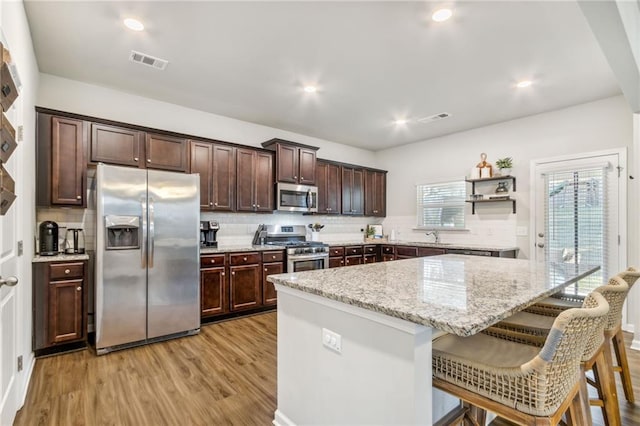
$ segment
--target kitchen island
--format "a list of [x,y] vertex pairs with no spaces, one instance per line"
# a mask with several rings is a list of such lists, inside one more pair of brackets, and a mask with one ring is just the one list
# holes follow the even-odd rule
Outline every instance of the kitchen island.
[[539,264],[526,260],[453,255],[444,255],[349,267],[269,276],[278,291],[278,404],[274,425],[330,424],[430,424],[447,412],[442,400],[434,399],[431,384],[431,340],[436,333],[447,332],[468,337],[596,271],[599,267],[569,264]]

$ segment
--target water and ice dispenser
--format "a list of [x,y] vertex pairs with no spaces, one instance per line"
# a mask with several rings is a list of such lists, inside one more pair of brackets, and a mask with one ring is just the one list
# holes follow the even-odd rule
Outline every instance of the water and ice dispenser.
[[140,249],[140,218],[137,216],[125,216],[107,215],[105,218],[106,250],[115,250]]

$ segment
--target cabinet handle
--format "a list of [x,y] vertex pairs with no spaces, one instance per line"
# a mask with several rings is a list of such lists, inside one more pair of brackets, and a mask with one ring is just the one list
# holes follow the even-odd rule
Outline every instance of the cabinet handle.
[[136,163],[137,161],[138,163],[139,159],[138,157],[134,157],[133,159]]
[[214,264],[215,263],[215,259],[211,259],[210,263]]
[[77,195],[76,198],[76,199],[81,200],[82,198],[82,196],[81,195]]
[[247,257],[243,257],[243,261],[247,262],[245,261],[247,261]]
[[77,291],[81,291],[82,289],[81,285],[80,287],[79,285],[76,289]]
[[231,273],[234,277],[235,275],[235,271],[232,271]]
[[349,260],[347,260],[346,262],[347,266],[349,264]]
[[300,180],[304,180],[304,176],[303,178],[301,175]]
[[209,205],[212,206],[214,205],[213,202],[210,202]]
[[263,271],[268,272],[268,269],[266,268],[263,269],[265,270]]
[[69,274],[70,272],[70,270],[69,269],[65,269],[64,273],[65,271],[65,274]]
[[274,259],[276,259],[276,256],[274,255],[271,257]]
[[222,272],[221,275],[224,276],[225,276],[225,272]]
[[261,208],[260,207],[259,203],[257,206],[256,204],[257,208]]
[[297,176],[293,176],[293,179],[297,179]]
[[216,202],[215,201],[214,206],[218,206],[218,203]]
[[341,259],[340,264],[344,264],[344,261],[342,260]]
[[151,159],[147,159],[147,163],[151,163]]

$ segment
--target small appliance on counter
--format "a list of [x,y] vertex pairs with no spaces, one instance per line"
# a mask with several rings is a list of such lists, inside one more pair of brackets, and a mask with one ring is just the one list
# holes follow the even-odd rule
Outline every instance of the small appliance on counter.
[[217,247],[218,245],[216,239],[217,233],[220,228],[218,221],[200,221],[200,247]]
[[39,251],[41,256],[53,256],[58,255],[59,249],[58,236],[59,230],[58,223],[51,221],[43,221],[39,227]]
[[65,254],[85,254],[85,235],[83,229],[79,228],[68,228],[65,236],[64,249]]

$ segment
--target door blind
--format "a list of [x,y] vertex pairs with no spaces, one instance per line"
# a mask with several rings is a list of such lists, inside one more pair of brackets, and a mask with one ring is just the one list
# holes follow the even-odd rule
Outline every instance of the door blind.
[[545,175],[546,204],[545,209],[545,254],[547,261],[556,263],[600,265],[602,269],[566,290],[581,294],[585,294],[603,284],[603,277],[608,277],[607,264],[608,258],[606,201],[606,170],[602,168],[552,172]]

